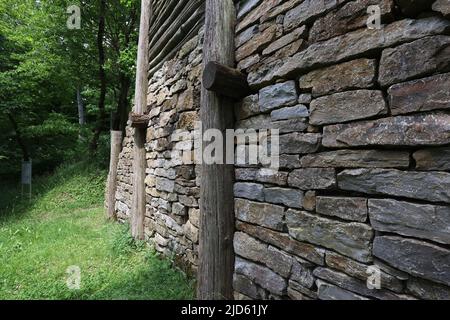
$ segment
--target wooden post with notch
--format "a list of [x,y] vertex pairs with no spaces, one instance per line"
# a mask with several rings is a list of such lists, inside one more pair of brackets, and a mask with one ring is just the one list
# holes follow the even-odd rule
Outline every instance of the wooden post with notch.
[[[146,157],[145,147],[146,135],[146,124],[138,126],[134,126],[133,174],[134,175],[133,184],[133,195],[131,215],[131,231],[134,238],[144,240],[144,223],[146,207],[145,181]],[[135,106],[133,114],[138,115],[143,115],[147,105],[148,74],[149,53],[148,55],[149,30],[151,11],[151,0],[141,0],[141,12],[139,34],[135,95]]]
[[[234,231],[234,198],[233,194],[234,172],[233,165],[218,164],[208,165],[202,164],[202,175],[200,209],[200,225],[199,264],[197,298],[203,300],[233,299],[232,283],[234,266],[233,237]],[[206,67],[211,60],[228,67],[234,67],[234,47],[235,9],[233,0],[206,0],[206,20],[203,61]],[[234,129],[233,105],[235,100],[202,87],[201,100],[201,118],[203,130],[218,129],[222,131],[224,138],[226,129]],[[224,154],[226,158],[226,149],[224,145]]]

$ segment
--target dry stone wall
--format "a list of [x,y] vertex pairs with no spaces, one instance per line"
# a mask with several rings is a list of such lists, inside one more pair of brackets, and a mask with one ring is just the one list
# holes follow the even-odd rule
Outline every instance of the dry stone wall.
[[[235,268],[233,285],[236,299],[450,299],[450,20],[449,1],[371,0],[237,0],[236,57],[238,68],[246,74],[253,93],[235,105],[236,129],[279,129],[280,168],[277,172],[253,165],[235,165],[235,208],[236,232],[234,236]],[[198,264],[200,167],[173,156],[182,154],[192,160],[194,149],[192,142],[195,121],[199,120],[203,35],[202,29],[151,76],[148,95],[148,112],[151,118],[147,132],[146,206],[145,237],[162,254],[172,257],[195,272]],[[129,221],[133,186],[133,130],[129,125],[119,162],[116,212],[121,221]],[[369,5],[379,5],[383,25],[381,29],[369,30],[366,25]],[[380,278],[380,289],[374,289],[367,284],[374,274]],[[173,135],[182,129],[183,135]]]
[[[200,87],[202,64],[203,30],[186,43],[171,60],[165,62],[161,68],[153,74],[149,82],[147,113],[152,117],[147,130],[146,147],[147,168],[146,173],[146,203],[145,232],[146,240],[152,243],[156,250],[167,256],[174,258],[178,264],[193,272],[197,269],[198,259],[199,195],[200,188],[198,175],[200,167],[181,161],[194,152],[194,146],[191,140],[193,135],[195,121],[199,121],[200,95]],[[133,129],[128,127],[123,150],[120,156],[118,172],[118,187],[116,195],[116,210],[120,220],[129,222],[133,188],[132,164],[133,150]]]
[[[450,299],[450,26],[448,1],[340,0],[245,0],[237,2],[236,57],[239,69],[247,74],[253,93],[236,106],[236,128],[253,129],[272,127],[280,130],[280,170],[270,175],[255,166],[236,166],[235,201],[236,229],[234,244],[236,256],[234,282],[235,298],[244,299]],[[367,29],[369,5],[379,5],[383,26],[379,29]],[[366,282],[379,269],[381,289],[371,289]]]

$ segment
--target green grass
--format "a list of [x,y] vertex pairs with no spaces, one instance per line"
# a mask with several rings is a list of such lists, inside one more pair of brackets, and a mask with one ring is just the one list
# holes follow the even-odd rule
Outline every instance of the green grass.
[[[20,189],[9,186],[0,186],[0,299],[187,299],[193,299],[193,282],[183,274],[173,268],[170,262],[159,257],[147,245],[133,241],[126,226],[106,221],[103,208],[104,177],[106,173],[87,165],[79,164],[62,167],[50,176],[40,178],[35,181],[35,195],[31,201],[19,199]],[[66,283],[70,275],[66,272],[70,266],[79,266],[81,273],[80,290],[69,289]]]

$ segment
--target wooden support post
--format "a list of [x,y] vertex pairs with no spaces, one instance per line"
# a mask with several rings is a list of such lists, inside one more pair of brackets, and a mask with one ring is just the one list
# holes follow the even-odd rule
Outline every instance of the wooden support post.
[[144,223],[146,207],[145,182],[146,155],[145,148],[146,129],[139,128],[135,128],[134,141],[133,164],[133,172],[134,176],[133,183],[133,196],[132,200],[133,202],[131,222],[131,229],[132,235],[135,239],[144,240]]
[[[197,295],[198,299],[233,299],[232,283],[234,266],[233,237],[234,231],[234,197],[233,193],[234,165],[210,165],[202,164],[200,231],[198,286]],[[213,60],[228,67],[234,67],[234,47],[235,9],[233,0],[206,0],[206,21],[204,47],[204,65]],[[218,129],[222,131],[224,138],[226,129],[234,128],[233,106],[234,100],[207,90],[203,86],[201,96],[201,118],[203,130]],[[226,157],[226,149],[224,145],[224,154]]]
[[115,198],[117,186],[117,172],[119,157],[121,151],[122,143],[122,131],[111,131],[111,146],[110,163],[110,167],[108,176],[107,193],[107,218],[112,220],[116,220],[115,203]]
[[[144,239],[144,222],[146,207],[145,182],[145,170],[146,166],[145,151],[146,128],[135,128],[134,139],[133,166],[133,172],[134,176],[133,183],[133,201],[131,213],[131,231],[133,236],[137,239]],[[141,0],[141,11],[138,52],[136,77],[135,100],[134,114],[143,115],[147,104],[147,100],[148,78],[147,78],[149,58],[148,52],[149,34],[149,29],[151,13],[151,0]]]
[[250,89],[247,80],[247,76],[238,70],[224,65],[214,61],[211,61],[206,64],[203,75],[203,85],[207,90],[216,92],[216,93],[238,100],[243,98],[250,94]]

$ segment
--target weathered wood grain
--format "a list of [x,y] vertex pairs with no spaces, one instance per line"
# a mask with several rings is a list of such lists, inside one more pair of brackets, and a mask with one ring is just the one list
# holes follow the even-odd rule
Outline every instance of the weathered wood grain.
[[203,85],[207,90],[215,92],[221,95],[229,97],[238,100],[250,94],[250,89],[247,80],[247,76],[238,70],[221,64],[214,61],[209,61],[205,67],[203,75]]
[[[200,229],[198,287],[198,299],[232,299],[233,294],[232,283],[234,263],[233,242],[234,225],[233,190],[234,171],[232,165],[223,165],[219,164],[209,165],[203,164],[202,168]],[[235,9],[233,0],[206,0],[206,19],[204,49],[204,65],[211,61],[215,61],[230,67],[234,67],[234,43]],[[233,105],[233,100],[202,88],[201,99],[201,118],[203,130],[220,129],[225,137],[225,129],[234,128],[234,122],[232,109]],[[226,149],[224,145],[224,155],[226,155]]]

